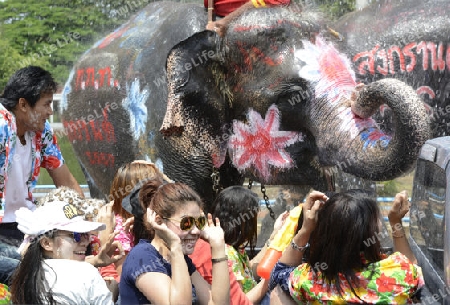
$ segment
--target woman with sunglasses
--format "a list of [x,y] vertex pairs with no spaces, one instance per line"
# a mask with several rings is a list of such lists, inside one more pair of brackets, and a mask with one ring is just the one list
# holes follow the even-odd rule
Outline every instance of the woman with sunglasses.
[[105,225],[98,222],[83,221],[82,212],[71,203],[60,201],[49,202],[33,211],[23,208],[15,212],[18,223],[18,228],[25,234],[29,235],[29,245],[18,267],[12,277],[11,292],[11,300],[15,304],[113,304],[112,296],[105,283],[95,267],[85,261],[87,247],[90,241],[90,232],[104,229]]
[[[142,206],[146,211],[147,227],[153,238],[151,240],[143,239],[130,251],[123,265],[119,291],[122,304],[221,304],[229,304],[229,279],[227,259],[225,252],[224,234],[217,217],[214,224],[211,215],[206,218],[202,211],[202,202],[198,194],[185,184],[179,183],[163,184],[159,181],[155,180],[146,183],[140,191],[139,196]],[[199,237],[207,240],[211,246],[214,278],[210,286],[197,271],[188,255],[192,253]]]

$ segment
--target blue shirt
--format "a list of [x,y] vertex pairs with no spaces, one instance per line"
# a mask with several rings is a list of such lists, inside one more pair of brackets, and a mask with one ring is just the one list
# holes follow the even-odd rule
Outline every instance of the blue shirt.
[[[135,282],[138,276],[144,273],[151,272],[157,272],[165,274],[171,277],[171,264],[165,260],[150,242],[149,240],[141,239],[137,245],[130,250],[122,267],[122,272],[119,287],[120,299],[122,305],[141,304],[148,304],[150,303],[140,290],[136,287]],[[191,259],[186,255],[184,255],[187,264],[189,275],[191,275],[197,270]],[[194,286],[192,286],[192,303],[196,304],[196,295]],[[156,286],[159,283],[152,283]]]

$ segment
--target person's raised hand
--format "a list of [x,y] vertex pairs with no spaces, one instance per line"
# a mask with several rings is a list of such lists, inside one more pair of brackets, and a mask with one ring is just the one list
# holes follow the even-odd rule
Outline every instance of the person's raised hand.
[[406,191],[402,191],[402,192],[396,194],[396,195],[392,204],[391,208],[388,213],[388,218],[391,225],[394,225],[398,223],[401,223],[402,219],[408,212],[410,208],[410,203],[408,199],[408,196]]
[[200,237],[209,243],[211,247],[212,248],[217,246],[220,247],[224,245],[224,232],[220,225],[220,220],[217,218],[215,218],[215,225],[212,219],[212,215],[208,212],[207,219],[207,223],[204,228],[201,232]]
[[125,223],[123,224],[124,230],[125,232],[130,233],[131,233],[132,230],[134,225],[134,220],[135,220],[134,216],[131,217],[126,219]]
[[173,246],[177,244],[181,245],[181,240],[179,236],[174,232],[168,228],[166,224],[162,221],[159,225],[156,219],[157,215],[156,212],[149,208],[147,208],[147,220],[151,226],[155,231],[155,232],[165,243],[170,250]]
[[125,252],[120,242],[114,240],[116,236],[120,232],[116,231],[116,232],[111,233],[105,243],[101,243],[101,247],[100,251],[96,257],[90,256],[86,258],[88,261],[93,261],[94,266],[99,267],[107,266],[120,260],[125,254]]
[[106,226],[105,232],[106,230],[108,234],[113,232],[114,231],[115,223],[115,219],[113,211],[113,206],[114,202],[110,202],[102,206],[99,211],[97,217],[97,221],[104,223]]
[[303,206],[303,211],[304,215],[303,220],[302,230],[306,231],[310,233],[314,230],[317,224],[318,220],[318,212],[322,207],[324,203],[329,199],[324,193],[317,191],[312,191],[308,196]]
[[114,233],[115,223],[115,217],[113,211],[113,206],[114,202],[113,201],[109,203],[108,203],[101,207],[98,213],[97,217],[97,221],[105,224],[106,228],[103,230],[99,232],[98,237],[102,246],[107,243],[110,237],[110,234]]

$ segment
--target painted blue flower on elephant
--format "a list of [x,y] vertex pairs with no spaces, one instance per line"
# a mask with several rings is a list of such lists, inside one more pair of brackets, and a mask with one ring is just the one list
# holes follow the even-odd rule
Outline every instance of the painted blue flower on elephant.
[[381,147],[386,148],[389,144],[391,137],[387,135],[378,129],[376,128],[369,128],[361,133],[360,135],[361,139],[364,143],[363,150],[365,150],[369,147],[375,147],[379,142],[381,146]]
[[147,120],[147,111],[146,102],[150,94],[148,87],[144,88],[141,92],[139,79],[135,79],[130,85],[126,85],[127,96],[122,102],[122,106],[128,111],[130,118],[130,126],[131,130],[134,134],[134,139],[138,140],[141,134],[145,132]]

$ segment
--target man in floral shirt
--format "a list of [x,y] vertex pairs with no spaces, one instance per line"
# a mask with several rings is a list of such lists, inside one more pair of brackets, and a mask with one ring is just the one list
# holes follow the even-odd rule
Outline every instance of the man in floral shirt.
[[0,99],[0,198],[4,211],[3,221],[0,225],[0,241],[16,245],[22,241],[23,235],[17,228],[15,213],[20,207],[26,207],[34,211],[35,205],[31,194],[38,180],[41,166],[46,169],[57,187],[66,186],[76,190],[83,196],[81,188],[65,164],[53,132],[47,120],[53,113],[51,104],[53,100],[53,94],[56,90],[57,86],[50,73],[39,67],[33,66],[28,66],[17,71],[9,80]]

